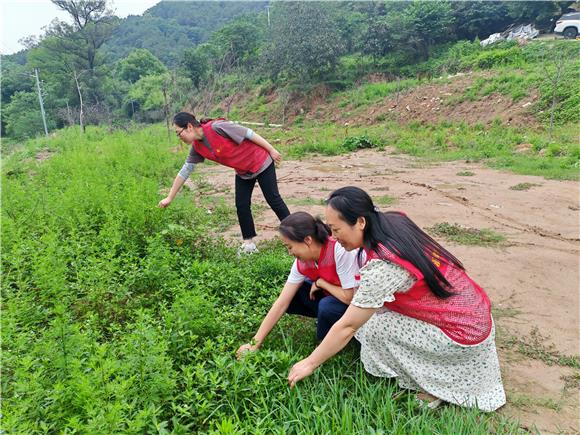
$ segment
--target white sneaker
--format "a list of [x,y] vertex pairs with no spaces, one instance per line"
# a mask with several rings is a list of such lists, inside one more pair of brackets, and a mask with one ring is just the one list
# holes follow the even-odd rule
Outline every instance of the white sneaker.
[[258,250],[254,242],[244,242],[240,247],[237,252],[238,256],[253,254],[258,252]]

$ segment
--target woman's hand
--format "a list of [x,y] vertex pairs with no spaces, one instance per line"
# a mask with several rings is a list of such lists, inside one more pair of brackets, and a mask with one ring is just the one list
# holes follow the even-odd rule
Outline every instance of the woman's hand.
[[239,348],[236,353],[236,357],[238,360],[242,358],[247,352],[254,352],[258,350],[258,346],[250,343],[246,343],[239,347]]
[[309,358],[305,358],[299,362],[294,365],[291,369],[288,376],[288,381],[291,388],[294,387],[297,382],[311,375],[317,367],[315,364],[313,364]]
[[314,300],[315,299],[315,295],[314,295],[316,291],[320,291],[322,289],[316,285],[316,282],[318,281],[314,281],[311,286],[310,293],[309,291],[309,296],[310,300]]
[[158,203],[158,207],[162,208],[166,208],[172,201],[173,200],[168,197],[167,197],[163,199]]
[[270,150],[270,155],[275,162],[279,164],[280,164],[282,160],[282,156],[281,155],[276,149],[272,148],[271,152]]

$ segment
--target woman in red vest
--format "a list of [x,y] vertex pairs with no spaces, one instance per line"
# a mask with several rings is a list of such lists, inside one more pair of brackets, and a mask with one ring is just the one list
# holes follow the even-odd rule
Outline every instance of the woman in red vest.
[[290,254],[296,258],[287,281],[279,296],[262,322],[251,343],[242,345],[237,352],[239,358],[245,351],[255,351],[260,347],[266,337],[284,313],[298,314],[317,318],[317,338],[322,340],[336,321],[342,316],[351,301],[358,271],[356,252],[348,252],[330,236],[330,230],[321,220],[303,212],[296,212],[284,219],[279,226],[280,237]]
[[184,142],[192,146],[185,163],[174,181],[168,196],[159,202],[160,207],[165,208],[171,203],[193,170],[195,165],[207,159],[235,169],[235,201],[238,218],[244,242],[239,252],[249,253],[257,250],[252,240],[256,235],[251,209],[251,196],[257,180],[266,200],[281,221],[290,214],[288,209],[279,193],[274,162],[281,162],[281,155],[264,138],[249,129],[225,120],[197,120],[191,113],[179,112],[173,119],[176,135]]
[[397,377],[401,387],[421,391],[437,398],[430,406],[435,406],[443,401],[463,406],[476,407],[484,411],[493,411],[506,403],[495,344],[495,335],[489,299],[483,290],[467,275],[461,262],[412,222],[405,214],[398,212],[380,213],[366,192],[356,187],[344,187],[330,194],[326,211],[326,219],[335,238],[349,251],[358,251],[361,256],[360,285],[344,315],[332,328],[326,338],[311,355],[293,366],[288,377],[291,386],[312,373],[317,367],[344,347],[354,335],[361,344],[361,359],[367,372],[379,377]]

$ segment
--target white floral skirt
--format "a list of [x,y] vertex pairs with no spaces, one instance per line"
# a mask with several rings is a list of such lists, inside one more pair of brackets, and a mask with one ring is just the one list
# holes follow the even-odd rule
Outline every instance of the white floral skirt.
[[361,344],[361,359],[367,372],[378,377],[397,377],[401,388],[413,389],[426,392],[445,401],[462,406],[475,407],[483,411],[493,411],[505,404],[506,398],[502,382],[495,342],[495,330],[493,326],[490,336],[482,343],[469,346],[458,344],[445,335],[438,327],[386,309],[375,313],[357,332],[355,337]]

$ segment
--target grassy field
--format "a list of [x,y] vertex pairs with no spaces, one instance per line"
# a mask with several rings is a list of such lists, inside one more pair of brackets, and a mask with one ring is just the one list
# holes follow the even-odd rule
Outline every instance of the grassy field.
[[[511,127],[498,122],[490,126],[445,122],[434,125],[424,125],[416,122],[405,125],[389,122],[367,126],[345,128],[334,124],[311,123],[285,131],[276,128],[264,133],[273,143],[292,158],[305,158],[310,153],[318,153],[328,155],[337,155],[363,148],[373,148],[382,149],[387,146],[394,147],[401,152],[435,161],[465,160],[483,163],[495,168],[508,170],[521,174],[535,175],[558,179],[577,179],[580,172],[580,145],[577,126],[565,125],[556,127],[551,138],[546,130],[521,127]],[[519,144],[529,144],[529,149],[523,152],[518,149]]]
[[395,383],[366,375],[353,344],[292,391],[285,381],[290,365],[307,355],[315,345],[314,322],[287,316],[275,329],[262,350],[238,363],[233,356],[238,346],[250,338],[284,282],[292,260],[277,241],[250,259],[237,260],[234,250],[212,234],[232,217],[233,208],[225,206],[212,214],[194,206],[187,194],[180,195],[168,210],[157,209],[160,189],[168,186],[184,156],[168,152],[168,139],[161,126],[123,132],[92,128],[83,137],[75,130],[60,131],[53,139],[33,141],[5,155],[2,174],[2,267],[3,274],[2,363],[3,429],[8,433],[270,433],[291,434],[314,433],[517,433],[517,422],[452,406],[435,411],[420,408],[413,394],[398,389]]
[[[40,138],[21,144],[4,141],[2,168],[2,364],[3,430],[8,433],[273,433],[286,434],[369,433],[520,433],[515,421],[452,406],[433,411],[418,406],[414,395],[398,389],[395,383],[366,375],[353,344],[292,391],[285,381],[290,365],[309,354],[315,344],[314,322],[288,316],[279,323],[260,352],[237,362],[233,352],[251,337],[285,281],[292,259],[278,242],[272,242],[249,260],[236,258],[235,250],[216,235],[236,222],[233,204],[222,202],[196,206],[188,192],[181,194],[167,210],[156,208],[163,189],[168,189],[186,153],[169,153],[177,139],[158,126],[131,126],[128,131],[89,127],[83,136],[75,129],[57,131],[50,140]],[[359,111],[400,90],[419,86],[426,80],[404,77],[426,71],[437,73],[495,68],[494,79],[476,81],[456,101],[476,100],[493,91],[519,100],[534,88],[542,93],[536,112],[541,124],[524,127],[507,126],[499,120],[490,125],[444,122],[435,124],[380,122],[371,126],[346,128],[339,125],[302,118],[289,128],[259,131],[289,158],[306,159],[312,153],[339,155],[365,148],[391,148],[432,161],[455,160],[479,161],[492,167],[551,178],[577,180],[580,167],[577,96],[561,91],[554,131],[547,128],[546,110],[551,100],[539,67],[546,46],[532,45],[521,48],[508,44],[489,51],[464,42],[423,64],[407,67],[399,84],[364,84],[360,89],[340,91],[334,95],[338,110],[344,102]],[[431,230],[436,234],[467,244],[502,244],[502,235],[457,227],[444,222]],[[269,109],[265,99],[257,99],[253,108],[267,115]],[[377,201],[389,205],[395,200],[387,195]],[[317,199],[305,198],[302,205],[318,203]],[[530,184],[512,186],[519,190],[533,188]],[[577,84],[577,74],[571,70],[571,81]],[[203,189],[204,180],[196,179],[198,188]],[[466,170],[457,176],[474,175]]]

